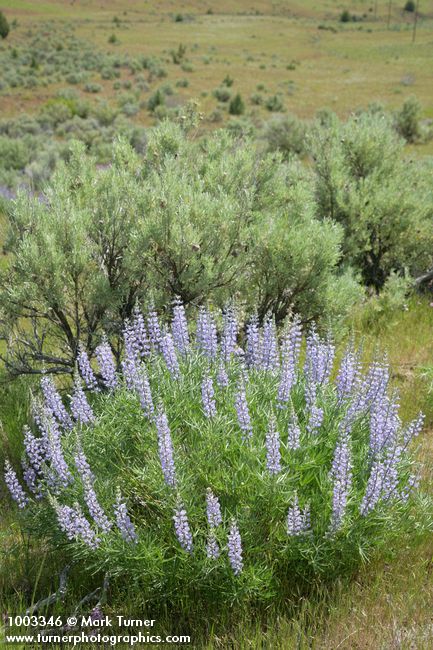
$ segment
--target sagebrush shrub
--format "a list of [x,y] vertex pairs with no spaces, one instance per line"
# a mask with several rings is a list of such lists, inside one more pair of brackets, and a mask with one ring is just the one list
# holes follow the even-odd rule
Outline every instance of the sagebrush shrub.
[[68,410],[48,375],[42,378],[42,399],[33,403],[34,427],[24,429],[23,485],[8,462],[4,478],[12,496],[23,513],[23,525],[94,572],[108,573],[113,580],[120,578],[124,589],[135,591],[140,602],[186,608],[247,600],[264,604],[287,597],[290,592],[319,578],[333,579],[353,570],[396,535],[419,524],[416,518],[416,478],[409,448],[422,426],[422,414],[407,425],[400,422],[398,396],[389,389],[389,367],[379,359],[363,372],[359,353],[350,344],[332,381],[335,349],[330,337],[320,338],[312,326],[301,358],[301,328],[299,319],[294,317],[278,341],[273,318],[269,315],[260,329],[256,315],[248,319],[244,344],[240,346],[238,314],[232,304],[221,314],[201,308],[194,329],[187,321],[182,303],[175,302],[170,325],[164,324],[151,306],[143,316],[138,307],[124,327],[124,353],[119,371],[107,338],[96,348],[97,366],[92,365],[83,347],[77,359],[81,377],[76,376]]
[[[351,276],[336,269],[340,258],[341,227],[315,218],[313,197],[306,181],[299,178],[273,154],[261,155],[249,141],[239,141],[224,131],[209,136],[205,142],[189,139],[178,125],[168,122],[144,134],[140,126],[130,133],[131,143],[145,155],[139,157],[125,141],[107,150],[106,141],[96,140],[99,129],[96,120],[81,120],[76,116],[62,127],[71,136],[76,132],[85,143],[112,164],[102,169],[84,152],[84,145],[74,145],[67,164],[59,166],[45,192],[45,202],[22,193],[11,209],[8,245],[12,260],[3,272],[0,294],[2,336],[9,342],[8,368],[15,373],[32,372],[43,366],[72,373],[77,347],[81,339],[92,353],[104,329],[119,334],[123,318],[130,316],[135,302],[151,292],[160,306],[178,294],[190,309],[209,299],[220,305],[237,292],[248,305],[257,303],[261,320],[270,309],[281,322],[292,308],[305,318],[339,320],[360,293]],[[112,137],[125,126],[117,117],[107,132]],[[51,340],[57,340],[56,356],[49,348]]]

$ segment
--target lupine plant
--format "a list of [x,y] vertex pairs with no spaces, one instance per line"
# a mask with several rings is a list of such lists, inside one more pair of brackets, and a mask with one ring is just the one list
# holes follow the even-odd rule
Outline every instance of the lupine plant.
[[386,359],[376,359],[365,368],[352,340],[337,368],[333,341],[310,327],[302,336],[300,320],[293,316],[279,334],[269,313],[260,324],[257,314],[242,323],[233,304],[220,314],[201,307],[196,322],[188,322],[181,302],[175,301],[171,322],[164,322],[151,305],[142,315],[138,307],[124,327],[124,357],[117,367],[106,338],[96,352],[99,367],[93,367],[82,349],[78,351],[77,371],[71,398],[62,400],[52,381],[43,376],[41,398],[33,402],[33,426],[25,428],[22,474],[6,462],[5,481],[25,526],[58,549],[65,547],[90,570],[107,572],[121,579],[145,601],[183,604],[187,595],[206,603],[252,599],[256,602],[286,597],[290,590],[320,577],[329,579],[354,570],[394,536],[423,525],[426,501],[417,491],[417,469],[412,456],[412,442],[423,426],[422,414],[406,425],[400,420],[398,396],[390,389],[390,374]]

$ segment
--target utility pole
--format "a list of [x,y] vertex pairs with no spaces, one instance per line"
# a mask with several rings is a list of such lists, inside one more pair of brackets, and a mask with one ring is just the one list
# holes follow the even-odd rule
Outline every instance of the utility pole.
[[392,6],[392,0],[389,0],[388,9],[387,27],[388,30],[390,27],[391,12]]
[[418,16],[419,0],[417,0],[414,18],[413,32],[412,37],[412,43],[416,42],[415,41],[416,35],[417,22]]

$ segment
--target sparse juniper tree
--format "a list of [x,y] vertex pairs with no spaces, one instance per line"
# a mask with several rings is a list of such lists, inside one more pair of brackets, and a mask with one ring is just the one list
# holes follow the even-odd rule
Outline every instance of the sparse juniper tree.
[[316,203],[316,216],[324,218],[329,218],[343,226],[345,235],[343,244],[344,262],[352,265],[359,270],[366,285],[380,290],[392,272],[407,273],[416,276],[432,267],[432,242],[431,221],[433,212],[427,163],[415,161],[404,156],[404,141],[396,134],[391,121],[384,114],[367,112],[351,118],[343,124],[334,119],[327,128],[317,128],[310,140],[310,151],[314,160]]
[[194,142],[174,123],[164,123],[150,133],[145,158],[140,157],[125,142],[115,145],[111,166],[102,170],[84,153],[84,145],[75,144],[69,164],[59,166],[42,200],[21,194],[12,210],[8,243],[10,262],[1,279],[0,310],[2,337],[8,343],[7,366],[14,374],[41,372],[43,366],[49,372],[73,373],[80,341],[91,358],[104,332],[111,338],[117,358],[120,352],[116,344],[123,319],[130,317],[137,301],[143,305],[152,295],[157,304],[168,304],[177,295],[189,309],[210,300],[222,305],[237,292],[250,304],[259,297],[259,316],[264,317],[269,308],[275,308],[278,321],[284,318],[293,306],[305,319],[339,316],[350,304],[356,288],[350,279],[340,277],[337,267],[340,255],[341,227],[314,218],[311,207],[312,197],[303,186],[297,191],[289,177],[294,174],[275,154],[260,156],[252,143],[240,143],[224,132],[210,136],[206,141]]
[[4,14],[0,10],[0,35],[1,39],[5,39],[8,35],[10,30],[9,24]]

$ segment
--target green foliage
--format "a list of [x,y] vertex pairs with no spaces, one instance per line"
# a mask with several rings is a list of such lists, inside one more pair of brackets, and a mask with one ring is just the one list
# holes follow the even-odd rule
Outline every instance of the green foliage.
[[339,22],[345,23],[350,22],[352,18],[350,13],[348,10],[344,10],[341,14],[339,20],[341,21]]
[[401,109],[395,115],[395,127],[398,133],[408,142],[413,143],[418,141],[421,137],[420,118],[421,110],[421,106],[416,97],[412,96],[404,101]]
[[6,17],[2,11],[0,11],[0,36],[2,39],[6,39],[9,33],[10,29],[10,27]]
[[307,128],[305,123],[294,115],[291,114],[277,119],[274,119],[266,123],[263,133],[263,137],[266,142],[268,151],[277,151],[281,152],[284,158],[287,159],[294,154],[302,156],[306,153],[306,132]]
[[[93,550],[79,540],[68,544],[58,525],[52,499],[34,500],[22,518],[23,526],[53,549],[67,549],[69,556],[79,561],[84,570],[96,574],[109,573],[112,585],[121,585],[123,598],[134,598],[136,607],[152,606],[154,614],[167,605],[176,612],[194,614],[203,607],[211,612],[219,607],[249,603],[264,608],[281,603],[320,581],[333,581],[354,571],[398,536],[415,534],[427,526],[427,506],[422,520],[421,498],[382,500],[366,516],[359,512],[370,472],[369,446],[370,432],[368,412],[357,417],[350,440],[353,479],[342,523],[334,533],[330,529],[333,499],[333,483],[330,472],[347,405],[341,405],[331,384],[318,388],[318,400],[325,413],[319,433],[307,432],[308,410],[305,404],[305,379],[301,370],[291,394],[290,408],[275,409],[278,381],[274,374],[259,370],[250,372],[246,392],[253,432],[250,441],[242,438],[234,405],[239,380],[244,370],[237,360],[228,364],[229,387],[215,389],[216,416],[205,419],[199,391],[204,374],[209,372],[215,381],[216,369],[196,350],[180,361],[181,379],[171,378],[161,357],[155,356],[146,366],[155,403],[163,403],[171,433],[177,480],[174,490],[165,483],[160,463],[155,420],[145,418],[137,395],[122,388],[109,395],[96,396],[93,405],[98,419],[93,427],[83,426],[62,434],[62,447],[75,480],[57,496],[58,504],[79,505],[88,518],[88,510],[83,497],[83,484],[73,462],[79,444],[96,478],[94,486],[100,504],[111,520],[117,488],[127,500],[128,510],[139,538],[137,544],[125,542],[115,525],[108,533],[97,532],[101,544]],[[209,530],[206,518],[206,491],[209,487],[221,503],[222,523],[214,529],[221,554],[215,561],[205,555]],[[265,437],[273,414],[283,442],[280,446],[282,471],[273,477],[267,470]],[[236,577],[227,558],[227,536],[232,516],[236,519],[242,541],[243,571]],[[286,517],[297,493],[301,509],[310,506],[311,530],[299,535],[288,535]],[[175,535],[173,513],[180,496],[194,540],[194,553],[183,551]],[[296,411],[301,429],[300,448],[293,450],[286,444],[292,413]],[[398,462],[398,490],[404,491],[414,466],[410,456]]]
[[343,225],[345,235],[343,249],[345,262],[359,270],[365,284],[379,290],[393,271],[417,275],[432,265],[432,239],[431,226],[432,210],[428,163],[405,160],[402,140],[396,135],[390,121],[380,114],[364,113],[350,119],[344,125],[334,121],[327,129],[318,128],[311,138],[310,149],[313,156],[317,206],[317,216],[329,218]]
[[209,299],[221,304],[238,291],[248,303],[255,303],[258,296],[261,315],[275,305],[278,319],[283,319],[292,306],[305,317],[337,319],[353,300],[345,293],[346,304],[333,305],[329,298],[342,285],[337,268],[340,255],[341,228],[327,221],[314,220],[311,199],[304,184],[298,189],[289,183],[289,170],[272,155],[260,156],[247,140],[240,143],[223,131],[199,143],[187,139],[177,124],[165,123],[150,132],[144,159],[138,157],[127,143],[118,144],[112,153],[110,168],[97,170],[95,162],[84,155],[84,146],[74,145],[69,165],[60,165],[46,191],[47,203],[22,194],[13,208],[8,245],[12,262],[2,278],[0,300],[4,338],[17,341],[9,350],[8,367],[17,373],[27,372],[43,363],[50,368],[73,372],[79,338],[92,353],[104,329],[118,334],[122,319],[129,315],[136,301],[152,292],[157,303],[166,304],[176,294],[188,305],[197,305]]
[[416,8],[416,2],[415,4],[414,0],[407,0],[407,1],[404,6],[404,11],[409,12],[415,12]]
[[231,97],[231,91],[225,86],[221,86],[223,87],[216,88],[213,92],[213,94],[218,101],[221,102],[225,103],[229,101]]
[[268,97],[265,102],[265,106],[268,111],[273,112],[282,112],[285,110],[284,103],[280,95],[274,95],[269,97]]
[[149,111],[154,112],[159,107],[165,105],[165,93],[161,89],[157,89],[149,98],[147,103],[147,107]]
[[240,94],[238,92],[232,99],[230,102],[229,107],[229,113],[232,115],[242,115],[245,111],[245,104]]
[[185,56],[187,49],[185,45],[180,43],[177,49],[178,50],[171,50],[170,53],[172,60],[174,64],[179,65],[181,64]]

